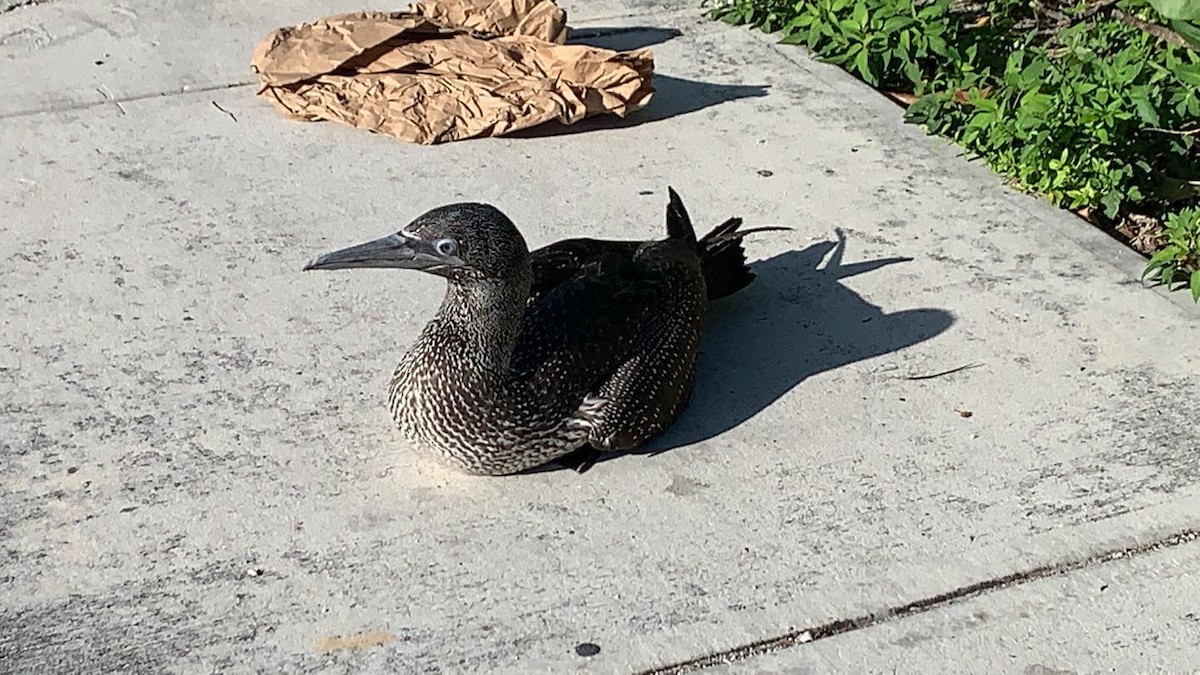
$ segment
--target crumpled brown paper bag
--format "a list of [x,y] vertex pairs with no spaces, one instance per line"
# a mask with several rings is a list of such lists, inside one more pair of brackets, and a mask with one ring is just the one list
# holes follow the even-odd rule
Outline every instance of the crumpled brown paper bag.
[[334,120],[417,143],[430,144],[482,136],[499,136],[554,120],[569,125],[591,115],[607,113],[623,116],[646,105],[652,96],[653,57],[649,49],[625,52],[568,44],[565,12],[550,0],[438,0],[415,4],[406,12],[363,12],[336,16],[274,31],[257,45],[251,63],[263,86],[259,91],[287,115],[304,120]]

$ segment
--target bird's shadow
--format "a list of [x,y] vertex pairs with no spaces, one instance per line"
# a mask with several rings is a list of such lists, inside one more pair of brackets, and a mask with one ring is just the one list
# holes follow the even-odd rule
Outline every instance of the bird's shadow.
[[[622,118],[612,114],[592,116],[570,125],[550,122],[509,134],[508,138],[533,138],[557,136],[606,129],[625,128],[662,120],[697,111],[733,100],[767,95],[767,87],[763,85],[730,85],[685,79],[655,72],[651,81],[655,91],[648,105]],[[572,30],[567,44],[580,44],[622,51],[642,48],[662,43],[683,34],[678,29],[646,26],[613,28],[601,27]]]
[[[889,313],[870,303],[840,282],[844,279],[912,259],[897,257],[848,264],[842,263],[847,241],[839,230],[837,241],[822,241],[801,250],[790,251],[751,265],[758,278],[749,287],[715,305],[702,344],[695,387],[689,406],[661,437],[630,453],[608,453],[599,458],[600,463],[626,454],[653,455],[711,439],[749,420],[811,376],[863,360],[894,352],[937,336],[954,324],[953,315],[941,309],[909,309]],[[542,470],[557,470],[563,468],[552,463]]]

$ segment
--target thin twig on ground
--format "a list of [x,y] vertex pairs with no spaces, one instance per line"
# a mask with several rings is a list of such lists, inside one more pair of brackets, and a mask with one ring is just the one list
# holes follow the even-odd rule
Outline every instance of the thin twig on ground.
[[929,374],[904,376],[903,379],[910,380],[925,380],[940,377],[975,368],[980,367],[985,364],[977,362],[963,365],[947,370]]
[[230,111],[224,108],[215,101],[209,101],[215,108],[229,116],[235,123],[238,121],[235,115]]

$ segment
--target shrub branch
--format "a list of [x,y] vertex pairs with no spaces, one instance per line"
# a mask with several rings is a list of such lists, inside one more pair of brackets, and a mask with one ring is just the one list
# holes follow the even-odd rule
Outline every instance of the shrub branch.
[[1114,18],[1123,23],[1140,29],[1150,35],[1181,47],[1200,52],[1200,49],[1190,43],[1179,34],[1163,26],[1137,18],[1119,9],[1113,8],[1112,13]]

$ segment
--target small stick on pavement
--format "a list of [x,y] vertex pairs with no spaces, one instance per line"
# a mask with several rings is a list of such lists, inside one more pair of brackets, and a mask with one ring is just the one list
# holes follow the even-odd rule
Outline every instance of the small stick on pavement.
[[947,370],[930,374],[906,376],[902,379],[911,380],[924,380],[931,379],[947,375],[982,366],[984,363],[971,363]]
[[97,89],[101,94],[114,103],[122,115],[126,115],[127,112],[120,101],[115,98],[115,97],[106,85],[101,84]]
[[220,105],[215,101],[210,101],[215,108],[229,116],[235,123],[238,121],[235,115],[231,111],[227,110]]

